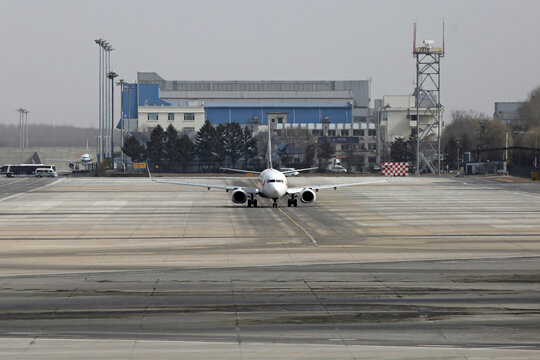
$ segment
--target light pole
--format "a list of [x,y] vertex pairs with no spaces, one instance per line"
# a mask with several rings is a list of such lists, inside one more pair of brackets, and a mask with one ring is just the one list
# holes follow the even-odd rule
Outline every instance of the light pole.
[[93,41],[99,46],[99,69],[98,74],[99,116],[99,126],[98,149],[98,162],[101,163],[106,155],[106,149],[110,145],[107,140],[109,129],[108,123],[110,120],[108,89],[105,78],[110,71],[110,52],[114,50],[110,43],[105,40],[100,38]]
[[[121,147],[125,146],[124,145],[124,124],[125,120],[124,111],[124,103],[123,99],[124,89],[125,82],[124,79],[120,79],[116,84],[120,86],[121,94],[121,106],[120,104],[121,112],[120,110],[121,116]],[[124,152],[121,150],[122,169],[125,170],[125,165]]]
[[22,148],[28,147],[28,115],[29,111],[23,108],[20,108],[15,110],[15,111],[19,112],[19,147]]
[[381,136],[383,135],[382,128],[382,124],[381,126],[382,120],[381,115],[383,111],[388,111],[386,110],[392,107],[388,104],[385,105],[378,108],[378,125],[376,141],[377,141],[377,162],[380,166],[381,158],[381,156],[385,156],[385,137]]
[[107,76],[111,81],[111,132],[110,136],[111,140],[110,139],[111,157],[111,170],[114,170],[114,122],[114,79],[119,75],[112,71],[108,73],[107,72]]

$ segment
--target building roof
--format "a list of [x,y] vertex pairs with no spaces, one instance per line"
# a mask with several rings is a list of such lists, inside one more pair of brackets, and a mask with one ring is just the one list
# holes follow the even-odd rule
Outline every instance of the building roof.
[[251,102],[247,103],[231,102],[205,102],[204,105],[205,108],[270,108],[274,107],[277,108],[342,108],[351,106],[350,102],[331,103],[311,102]]

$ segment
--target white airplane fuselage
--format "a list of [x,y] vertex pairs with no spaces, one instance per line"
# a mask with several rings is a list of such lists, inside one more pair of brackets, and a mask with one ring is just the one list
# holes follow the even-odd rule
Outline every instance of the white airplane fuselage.
[[92,157],[88,153],[84,153],[86,154],[81,155],[80,161],[82,162],[80,163],[86,164],[90,163],[92,161]]
[[259,190],[262,196],[267,198],[278,199],[287,194],[288,187],[288,183],[285,175],[281,172],[274,169],[270,168],[263,171],[259,174],[258,181],[260,185]]

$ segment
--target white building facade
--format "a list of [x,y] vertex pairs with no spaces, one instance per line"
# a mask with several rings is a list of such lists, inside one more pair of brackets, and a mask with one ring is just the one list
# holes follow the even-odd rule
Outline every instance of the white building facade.
[[182,106],[138,106],[138,132],[150,132],[159,125],[165,129],[171,124],[180,132],[184,132],[190,134],[195,133],[204,125],[205,117],[204,104],[196,102]]

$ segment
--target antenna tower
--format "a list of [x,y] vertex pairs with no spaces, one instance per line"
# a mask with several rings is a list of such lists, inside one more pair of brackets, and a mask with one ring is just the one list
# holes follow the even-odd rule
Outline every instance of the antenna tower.
[[441,167],[441,148],[440,144],[441,136],[443,107],[440,102],[440,59],[445,55],[444,22],[443,25],[443,42],[442,47],[433,47],[434,41],[430,40],[424,40],[422,46],[416,46],[416,22],[413,29],[413,55],[416,59],[416,86],[415,93],[416,115],[417,154],[416,165],[416,175],[418,176],[422,171],[434,173],[440,175]]

